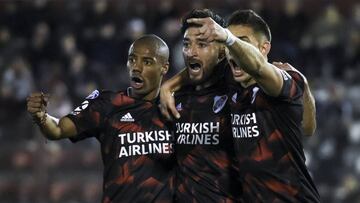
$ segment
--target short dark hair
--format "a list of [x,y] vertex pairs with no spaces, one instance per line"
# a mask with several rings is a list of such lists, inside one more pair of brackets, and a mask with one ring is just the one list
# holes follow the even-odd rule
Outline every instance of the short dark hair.
[[144,35],[135,40],[132,45],[137,44],[135,43],[145,44],[152,48],[156,50],[156,52],[157,56],[161,58],[165,64],[169,59],[169,50],[168,46],[165,41],[156,35],[152,34],[146,34],[148,35]]
[[217,23],[221,26],[224,27],[225,25],[225,20],[220,16],[211,10],[209,9],[193,9],[193,10],[185,15],[182,19],[182,24],[181,31],[183,35],[189,27],[197,27],[198,25],[191,23],[187,23],[187,20],[191,18],[205,18],[209,17],[211,18]]
[[249,26],[253,29],[255,33],[260,33],[264,35],[267,39],[267,40],[271,42],[271,38],[272,38],[270,29],[267,23],[256,13],[252,10],[237,10],[230,15],[227,22],[227,27],[231,25],[244,25]]

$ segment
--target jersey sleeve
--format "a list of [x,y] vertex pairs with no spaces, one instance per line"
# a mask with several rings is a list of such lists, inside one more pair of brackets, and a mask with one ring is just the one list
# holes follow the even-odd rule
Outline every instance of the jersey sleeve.
[[78,133],[76,137],[70,139],[73,143],[83,139],[90,137],[96,137],[103,128],[104,120],[106,119],[107,115],[111,110],[112,105],[111,104],[111,92],[107,91],[100,91],[96,90],[84,99],[85,100],[76,108],[72,112],[65,117],[67,117],[72,120],[76,127]]
[[288,101],[299,99],[297,98],[302,97],[304,90],[304,78],[298,73],[294,71],[288,71],[280,70],[281,72],[282,77],[283,81],[283,86],[278,98],[285,100],[290,100]]

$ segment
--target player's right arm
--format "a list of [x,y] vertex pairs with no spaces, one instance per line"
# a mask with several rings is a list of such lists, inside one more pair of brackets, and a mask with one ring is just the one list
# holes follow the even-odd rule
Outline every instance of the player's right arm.
[[40,128],[44,136],[48,139],[53,140],[57,140],[65,138],[72,138],[77,135],[77,131],[75,125],[72,120],[67,117],[62,117],[60,120],[47,114],[46,112],[46,108],[48,101],[48,97],[42,93],[32,93],[27,99],[27,110],[33,118]]
[[182,70],[177,74],[162,84],[160,92],[160,108],[161,112],[166,118],[170,120],[174,117],[176,118],[180,118],[180,115],[175,106],[175,100],[173,96],[173,93],[178,90],[185,85],[187,85],[189,80],[187,70],[187,68],[185,68]]

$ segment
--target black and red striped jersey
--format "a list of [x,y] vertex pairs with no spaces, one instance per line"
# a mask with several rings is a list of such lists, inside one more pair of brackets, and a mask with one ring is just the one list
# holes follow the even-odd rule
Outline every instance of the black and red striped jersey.
[[156,101],[147,101],[135,99],[128,96],[126,92],[114,92],[106,91],[98,92],[97,90],[90,94],[80,106],[67,116],[73,121],[77,129],[78,135],[70,140],[75,142],[90,137],[94,137],[100,142],[101,146],[102,159],[104,164],[103,183],[103,203],[136,202],[155,202],[164,203],[173,201],[173,179],[174,177],[173,136],[165,123],[161,118]]
[[304,86],[304,80],[298,73],[291,71],[281,71],[283,78],[283,87],[278,97],[273,97],[269,96],[256,84],[243,88],[239,85],[230,85],[229,89],[229,99],[231,111],[231,117],[232,131],[240,175],[243,190],[243,194],[242,198],[244,202],[262,202],[266,203],[279,202],[319,202],[319,195],[307,168],[305,164],[305,158],[301,141],[302,133],[302,117],[303,107],[302,98]]
[[179,202],[235,202],[235,201],[241,190],[235,177],[236,173],[233,167],[234,154],[232,138],[230,127],[230,118],[227,91],[224,85],[217,83],[216,85],[197,91],[191,86],[186,87],[175,93],[176,107],[181,116],[175,123],[175,128],[174,132],[176,141],[175,150],[176,158],[178,163],[176,177],[176,200]]

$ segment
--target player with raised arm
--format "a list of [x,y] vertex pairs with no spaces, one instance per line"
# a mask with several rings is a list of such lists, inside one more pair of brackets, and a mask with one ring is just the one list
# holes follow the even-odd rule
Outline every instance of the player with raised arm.
[[172,142],[172,134],[160,115],[158,107],[158,99],[159,90],[163,76],[167,73],[169,66],[168,60],[169,56],[169,49],[165,42],[155,35],[146,35],[134,41],[129,50],[127,65],[132,85],[125,91],[114,92],[108,91],[95,91],[85,99],[83,103],[72,112],[58,121],[46,113],[47,98],[42,93],[35,93],[28,97],[27,107],[29,112],[37,122],[42,132],[48,139],[55,140],[67,138],[74,142],[91,137],[97,138],[101,145],[101,150],[104,167],[103,195],[102,202],[107,203],[132,202],[173,202],[173,194],[174,162]]
[[201,39],[208,42],[217,41],[227,46],[227,58],[236,84],[230,86],[229,92],[232,122],[232,128],[239,171],[239,177],[241,181],[243,190],[242,199],[246,202],[319,202],[319,195],[305,164],[305,158],[301,141],[302,134],[303,104],[303,95],[305,87],[304,77],[295,71],[283,71],[267,61],[267,55],[270,50],[271,35],[269,28],[263,19],[251,10],[238,10],[231,15],[228,22],[228,29],[224,29],[211,19],[192,19],[188,21],[199,25],[198,32]]
[[[176,103],[176,107],[180,115],[179,119],[174,120],[176,145],[175,150],[178,166],[176,182],[176,198],[178,202],[237,202],[241,189],[234,177],[237,172],[232,168],[233,164],[234,154],[230,125],[230,121],[227,91],[222,79],[223,70],[226,63],[225,59],[224,46],[217,42],[208,42],[199,38],[196,32],[198,24],[188,23],[187,19],[194,18],[204,18],[208,17],[220,24],[223,23],[223,19],[206,8],[202,10],[194,10],[187,14],[183,19],[182,29],[183,37],[183,56],[187,68],[184,72],[189,79],[187,84],[175,93]],[[175,82],[170,79],[170,83]]]

